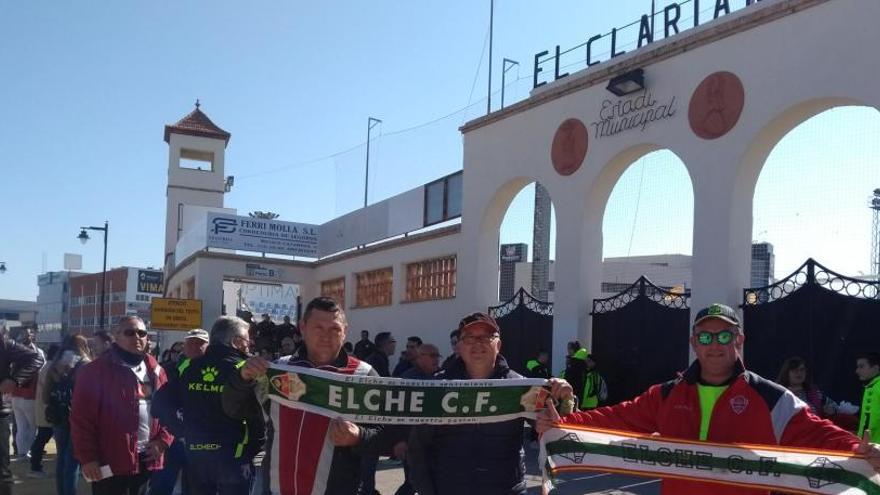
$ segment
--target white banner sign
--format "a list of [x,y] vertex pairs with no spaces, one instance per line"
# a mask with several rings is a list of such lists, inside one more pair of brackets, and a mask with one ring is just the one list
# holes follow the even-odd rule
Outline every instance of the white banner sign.
[[300,294],[300,286],[293,284],[279,284],[275,285],[242,283],[240,287],[240,294],[239,309],[250,311],[255,317],[255,321],[259,321],[260,314],[269,314],[273,320],[281,321],[284,316],[288,316],[295,321],[297,316],[297,298]]
[[207,247],[270,253],[318,258],[319,226],[315,225],[247,217],[210,212],[207,221]]

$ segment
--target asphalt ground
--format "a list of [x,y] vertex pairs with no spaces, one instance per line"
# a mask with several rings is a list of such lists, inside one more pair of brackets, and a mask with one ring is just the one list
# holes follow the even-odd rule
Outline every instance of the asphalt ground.
[[[579,473],[562,476],[557,480],[556,488],[551,494],[560,495],[590,494],[621,495],[659,495],[659,480],[604,473]],[[44,458],[44,469],[51,476],[47,479],[32,479],[26,477],[30,463],[24,459],[13,461],[10,465],[17,481],[12,491],[16,495],[42,495],[55,493],[54,473],[55,469],[55,443],[51,440],[46,447],[47,454]],[[386,458],[381,458],[377,470],[377,491],[383,495],[393,495],[403,480],[403,470],[399,461]],[[529,495],[539,495],[541,491],[541,476],[537,460],[538,452],[537,448],[525,445],[527,472],[526,478],[529,486]],[[91,494],[91,487],[81,478],[77,492],[81,494]]]
[[[594,494],[613,495],[660,495],[660,480],[639,477],[627,476],[609,473],[577,473],[560,476],[556,481],[555,487],[551,494],[556,495]],[[383,495],[393,495],[403,480],[403,471],[400,462],[382,457],[377,470],[376,490]],[[540,495],[542,479],[538,463],[538,449],[527,444],[525,448],[527,473],[526,478],[529,488],[528,495]]]

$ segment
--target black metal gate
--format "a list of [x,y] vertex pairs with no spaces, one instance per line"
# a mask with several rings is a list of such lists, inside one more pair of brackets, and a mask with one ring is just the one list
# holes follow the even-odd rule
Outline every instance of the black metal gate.
[[815,384],[834,400],[845,400],[858,404],[863,390],[854,373],[857,353],[869,351],[880,352],[880,282],[847,277],[828,269],[811,258],[787,278],[765,287],[744,289],[743,307],[745,336],[745,358],[748,368],[769,379],[775,380],[785,358],[796,356],[806,359]]
[[608,388],[608,402],[612,404],[632,398],[646,390],[650,385],[672,379],[688,365],[689,310],[688,306],[689,290],[679,291],[658,287],[642,276],[632,285],[615,296],[593,300],[593,348],[589,350],[595,355],[599,372],[605,377]]
[[536,356],[539,349],[545,349],[551,353],[551,361],[547,367],[552,371],[553,321],[553,303],[536,299],[521,287],[510,300],[500,305],[489,308],[489,313],[499,324],[501,331],[502,348],[501,353],[506,358],[511,369],[525,375],[525,363]]

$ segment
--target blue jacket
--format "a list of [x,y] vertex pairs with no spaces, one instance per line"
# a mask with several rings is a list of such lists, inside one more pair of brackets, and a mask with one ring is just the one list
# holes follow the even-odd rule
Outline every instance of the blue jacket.
[[[497,423],[444,426],[421,425],[413,428],[409,440],[407,459],[412,481],[420,495],[526,495],[524,452],[522,448],[524,422],[522,418]],[[462,360],[457,357],[448,368],[437,373],[436,378],[455,380],[469,379]],[[519,379],[523,377],[510,369],[505,359],[499,355],[492,379]]]

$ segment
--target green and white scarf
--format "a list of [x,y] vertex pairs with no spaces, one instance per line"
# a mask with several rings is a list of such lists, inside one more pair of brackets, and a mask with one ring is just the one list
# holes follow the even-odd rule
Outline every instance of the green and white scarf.
[[432,380],[413,380],[355,375],[346,375],[320,370],[274,364],[268,371],[269,397],[283,405],[331,417],[340,417],[349,421],[376,424],[450,424],[499,422],[519,418],[534,419],[536,411],[542,409],[547,393],[544,379]]
[[[671,478],[724,484],[759,489],[810,494],[880,494],[880,477],[864,457],[844,452],[757,445],[723,444],[672,439],[621,431],[587,428],[576,426],[563,425],[543,433],[541,440],[540,461],[544,468],[545,480],[559,473],[591,471],[612,472],[660,478]],[[550,489],[549,483],[545,482],[545,493]]]

